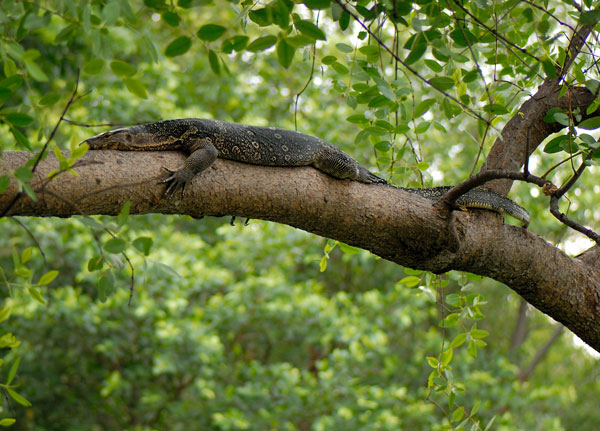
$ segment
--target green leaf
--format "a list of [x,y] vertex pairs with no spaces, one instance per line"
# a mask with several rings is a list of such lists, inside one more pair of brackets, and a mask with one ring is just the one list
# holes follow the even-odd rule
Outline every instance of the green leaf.
[[301,3],[303,3],[310,9],[324,10],[329,8],[331,3],[331,0],[305,0]]
[[43,305],[46,305],[46,301],[45,300],[42,296],[41,292],[37,289],[33,287],[29,287],[28,290],[29,293],[33,299],[37,301]]
[[253,10],[249,12],[248,16],[250,20],[254,22],[261,27],[265,27],[271,25],[273,22],[272,10],[269,8],[263,8],[259,9]]
[[499,115],[503,115],[508,113],[508,109],[503,105],[494,103],[495,104],[488,104],[484,106],[484,111],[488,113]]
[[282,38],[277,44],[276,50],[277,52],[277,56],[279,64],[285,68],[289,68],[292,62],[295,53],[295,49],[284,40]]
[[336,46],[337,49],[342,52],[346,53],[350,53],[354,51],[354,48],[351,46],[344,43],[337,43]]
[[0,176],[0,194],[4,193],[7,189],[10,183],[10,179],[8,176],[4,175],[2,176]]
[[10,77],[15,76],[18,70],[16,64],[12,59],[8,57],[4,59],[3,70],[4,73],[6,77]]
[[25,166],[17,168],[14,172],[14,174],[17,179],[23,183],[26,183],[32,180],[33,175],[30,168],[24,167]]
[[436,100],[432,98],[433,99],[426,99],[420,102],[416,107],[414,111],[413,116],[415,118],[419,118],[427,112],[431,107],[433,105],[436,103]]
[[218,24],[206,24],[201,27],[196,33],[197,37],[202,40],[209,41],[214,41],[220,38],[226,31],[226,27]]
[[336,62],[331,65],[331,66],[338,74],[343,75],[347,74],[349,73],[349,69],[345,66],[342,64],[338,62]]
[[450,89],[454,87],[455,83],[453,79],[449,77],[434,77],[429,80],[430,83],[436,88],[442,91],[445,91]]
[[7,391],[11,398],[12,398],[18,403],[26,407],[31,407],[31,403],[26,399],[22,396],[10,388],[6,387],[5,390]]
[[416,126],[415,131],[416,133],[421,134],[425,133],[429,128],[431,124],[431,122],[429,121],[425,121],[420,123]]
[[234,51],[238,52],[246,48],[249,38],[243,35],[237,35],[223,41],[221,45],[221,49],[223,52],[228,54]]
[[323,64],[328,65],[335,63],[337,60],[338,59],[334,56],[330,55],[323,57],[321,61]]
[[25,127],[31,124],[34,119],[30,116],[26,114],[22,113],[8,113],[4,115],[6,120],[7,121],[14,126],[19,127]]
[[21,45],[17,43],[13,42],[9,42],[4,45],[5,48],[8,54],[16,60],[18,61],[22,61],[25,51]]
[[126,243],[123,239],[119,238],[111,238],[105,243],[103,248],[107,251],[111,253],[120,253],[124,251],[126,247]]
[[209,64],[211,68],[211,69],[215,75],[220,75],[221,70],[220,69],[220,61],[218,56],[213,50],[209,50],[208,53]]
[[559,108],[551,108],[546,114],[543,119],[544,122],[548,123],[552,123],[556,121],[554,117],[555,114],[563,111]]
[[461,420],[464,416],[464,409],[463,407],[459,407],[453,412],[452,416],[452,420],[453,422],[457,422]]
[[12,92],[9,88],[1,87],[0,88],[0,105],[2,105],[11,97],[12,93]]
[[489,332],[481,329],[472,329],[469,333],[471,337],[476,339],[483,338],[487,337],[489,334]]
[[553,79],[556,77],[556,67],[552,60],[545,58],[542,62],[542,66],[548,78]]
[[346,118],[346,122],[347,121],[354,124],[362,124],[367,123],[370,121],[362,114],[355,114]]
[[21,359],[19,356],[12,364],[7,377],[6,385],[10,385],[12,382],[15,376],[19,366]]
[[427,59],[424,60],[425,65],[435,73],[439,73],[442,72],[443,69],[441,65],[437,62],[433,60]]
[[580,23],[583,25],[594,25],[599,22],[600,22],[600,9],[595,9],[597,10],[586,11],[580,14]]
[[88,216],[86,217],[77,217],[78,220],[82,223],[90,227],[99,231],[100,231],[104,230],[104,226],[100,223],[94,219]]
[[578,128],[589,130],[600,128],[600,116],[596,116],[584,120],[578,124],[577,125]]
[[269,7],[271,9],[272,13],[273,20],[280,28],[285,30],[289,27],[290,17],[290,10],[285,0],[278,0],[275,2],[270,4]]
[[451,361],[453,357],[453,349],[448,349],[444,351],[441,356],[441,362],[443,366],[448,366]]
[[35,193],[29,184],[22,184],[23,190],[30,199],[35,202],[36,200],[37,202],[37,197],[35,194]]
[[9,426],[13,425],[16,421],[16,419],[12,418],[2,418],[4,419],[0,419],[0,426],[8,427]]
[[145,255],[148,256],[150,251],[153,244],[153,239],[149,237],[138,237],[140,238],[136,238],[133,242],[133,246],[140,251]]
[[271,47],[277,43],[277,37],[272,35],[260,37],[252,41],[245,49],[251,52],[256,52],[265,50]]
[[166,12],[162,15],[162,18],[169,26],[174,27],[178,27],[180,20],[179,16],[177,13],[170,11]]
[[144,4],[149,8],[157,10],[164,10],[166,7],[165,0],[144,0]]
[[26,69],[29,74],[34,80],[42,82],[46,82],[48,81],[48,77],[42,69],[35,62],[31,61],[24,61]]
[[459,323],[460,319],[460,314],[456,313],[452,313],[448,315],[447,315],[442,322],[442,327],[446,327],[446,328],[455,326]]
[[137,68],[133,66],[126,62],[119,60],[114,60],[110,63],[110,67],[114,74],[120,77],[129,77],[133,76],[137,72]]
[[437,358],[433,357],[427,357],[426,359],[428,363],[431,367],[435,369],[438,367],[438,363],[439,363]]
[[387,152],[391,149],[391,145],[389,141],[381,141],[375,144],[375,149],[382,152]]
[[100,278],[98,282],[98,297],[101,302],[105,302],[109,294],[111,294],[114,288],[114,282],[113,278],[110,273],[104,273]]
[[117,225],[122,226],[127,223],[128,218],[130,211],[131,201],[127,200],[121,209],[117,217]]
[[40,279],[37,284],[38,285],[43,286],[47,285],[53,281],[58,275],[59,271],[55,270],[51,270],[44,274]]
[[49,92],[40,99],[38,103],[40,106],[49,107],[53,106],[55,104],[59,101],[61,97],[60,93],[56,92]]
[[184,36],[180,36],[174,40],[166,47],[165,52],[166,57],[173,57],[182,55],[186,53],[190,48],[192,42],[190,37]]
[[414,276],[410,275],[412,276],[407,276],[398,281],[398,284],[403,285],[404,285],[410,288],[417,287],[421,283],[421,279],[418,277]]
[[[104,68],[106,63],[104,59],[100,58],[96,58],[84,64],[83,69],[84,73],[91,75],[96,75],[102,72]],[[133,72],[135,74],[135,67]],[[129,66],[126,62],[127,66]]]
[[306,20],[299,20],[294,22],[295,28],[301,33],[313,39],[318,40],[326,40],[325,33],[314,24],[310,21]]
[[562,135],[554,138],[546,144],[543,151],[548,154],[557,153],[563,150],[563,146],[562,145],[563,141],[568,141],[569,137],[566,135]]
[[488,422],[486,426],[483,431],[487,431],[490,430],[496,418],[496,416],[493,416]]
[[123,80],[128,90],[133,94],[143,99],[147,98],[148,94],[145,86],[140,80],[131,78],[126,78]]
[[323,256],[320,261],[320,272],[325,272],[327,267],[327,263],[328,261],[326,257],[324,256]]
[[103,20],[107,26],[111,26],[116,22],[120,15],[120,5],[118,0],[112,0],[103,7],[101,15]]
[[88,262],[87,268],[89,272],[92,272],[103,268],[104,260],[102,256],[98,255],[91,258]]
[[448,347],[449,349],[453,349],[460,346],[465,342],[467,338],[467,334],[465,333],[460,333],[454,338]]
[[20,262],[21,264],[25,264],[31,259],[33,250],[33,247],[28,247],[21,253]]
[[10,304],[6,304],[0,311],[0,322],[2,322],[8,319],[10,316],[12,309],[12,305]]
[[418,44],[413,47],[412,48],[409,54],[405,59],[405,63],[409,65],[415,62],[421,58],[424,54],[427,48],[427,44],[421,43],[423,44]]

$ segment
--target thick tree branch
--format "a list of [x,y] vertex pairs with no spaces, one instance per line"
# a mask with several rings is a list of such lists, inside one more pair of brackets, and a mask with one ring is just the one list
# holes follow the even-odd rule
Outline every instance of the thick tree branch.
[[[489,153],[487,160],[481,171],[499,169],[517,172],[521,170],[526,158],[530,156],[544,140],[553,133],[560,131],[564,126],[557,123],[547,123],[542,120],[551,108],[572,109],[581,108],[585,114],[585,108],[591,104],[595,97],[590,91],[584,88],[571,88],[565,96],[559,98],[560,86],[556,81],[547,81],[539,87],[536,94],[523,103],[517,114],[513,116],[503,129],[501,135],[496,141]],[[512,180],[508,179],[494,180],[486,187],[506,196],[512,184]]]
[[[569,257],[539,237],[521,228],[505,224],[491,212],[450,212],[434,205],[431,201],[395,188],[333,179],[311,168],[276,168],[248,165],[219,159],[211,168],[196,176],[183,199],[168,201],[161,198],[164,186],[157,184],[162,175],[161,166],[174,168],[182,164],[184,155],[172,152],[135,152],[91,151],[84,157],[82,166],[76,168],[80,176],[63,173],[50,182],[45,180],[49,172],[59,166],[52,154],[40,164],[32,185],[38,192],[39,201],[20,199],[8,214],[12,216],[52,216],[67,217],[77,214],[117,214],[126,201],[131,200],[131,214],[147,213],[186,214],[196,217],[207,215],[234,215],[279,222],[366,249],[386,259],[408,267],[440,272],[456,269],[491,277],[508,285],[534,306],[561,322],[600,352],[600,278],[597,270],[578,259]],[[2,156],[0,176],[24,164],[29,154],[6,151]],[[0,209],[12,200],[17,191],[14,183],[0,198]]]
[[[535,95],[523,103],[518,113],[511,118],[502,131],[501,135],[494,144],[482,169],[482,170],[501,169],[512,171],[519,171],[524,162],[549,135],[558,131],[564,127],[557,123],[547,123],[543,121],[548,110],[555,107],[572,111],[578,108],[587,108],[597,96],[584,88],[570,87],[564,96],[560,97],[560,90],[564,76],[583,47],[594,26],[584,25],[572,34],[570,45],[567,50],[568,54],[562,67],[559,71],[555,79],[545,81],[539,88]],[[495,181],[487,187],[506,196],[513,182],[508,179]],[[581,110],[586,118],[585,109]]]

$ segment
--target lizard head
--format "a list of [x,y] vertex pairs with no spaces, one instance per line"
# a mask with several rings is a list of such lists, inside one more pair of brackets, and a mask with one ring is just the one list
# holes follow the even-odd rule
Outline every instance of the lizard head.
[[131,129],[118,129],[101,133],[82,142],[88,144],[90,149],[119,149],[122,147],[135,145],[134,134]]

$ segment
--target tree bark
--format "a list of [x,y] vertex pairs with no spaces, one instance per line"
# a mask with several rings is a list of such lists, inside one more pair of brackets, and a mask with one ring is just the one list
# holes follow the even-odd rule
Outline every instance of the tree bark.
[[[10,209],[7,216],[50,216],[67,217],[78,214],[118,214],[126,200],[131,200],[130,213],[186,214],[193,217],[233,215],[279,222],[366,249],[379,256],[404,266],[440,273],[455,269],[491,277],[508,285],[534,306],[565,325],[596,350],[600,351],[600,285],[596,266],[568,256],[538,236],[520,227],[505,224],[500,216],[488,211],[450,212],[433,205],[432,201],[390,186],[372,185],[334,179],[312,168],[278,168],[257,166],[218,159],[214,165],[194,178],[183,199],[163,200],[164,185],[157,184],[165,175],[160,167],[176,168],[182,164],[185,155],[174,152],[139,152],[89,151],[74,168],[80,176],[63,173],[48,181],[48,173],[59,166],[52,154],[39,164],[31,184],[38,196],[37,202],[23,196]],[[24,164],[29,157],[28,153],[6,152],[2,155],[0,176]],[[17,189],[14,181],[0,198],[0,211],[16,197]]]

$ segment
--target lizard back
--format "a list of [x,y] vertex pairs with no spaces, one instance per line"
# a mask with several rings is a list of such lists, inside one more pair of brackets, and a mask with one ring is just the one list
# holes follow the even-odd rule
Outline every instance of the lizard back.
[[169,120],[143,125],[144,132],[152,136],[155,141],[170,141],[171,148],[189,150],[186,146],[190,139],[205,139],[209,141],[217,148],[220,158],[228,159],[253,164],[275,166],[302,166],[311,165],[325,149],[339,151],[336,147],[321,139],[298,132],[272,127],[264,127],[244,125],[215,120],[199,119],[183,119],[179,120]]

